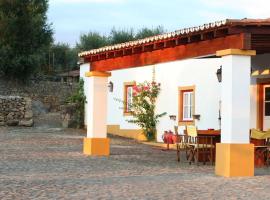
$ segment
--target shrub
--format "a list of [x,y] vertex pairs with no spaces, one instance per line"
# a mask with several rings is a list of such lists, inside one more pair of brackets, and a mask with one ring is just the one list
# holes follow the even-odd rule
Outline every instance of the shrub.
[[133,87],[133,99],[131,104],[130,102],[131,113],[134,119],[128,120],[129,123],[133,123],[138,125],[139,126],[143,129],[144,133],[148,140],[152,140],[155,139],[156,133],[156,126],[159,121],[159,119],[165,115],[166,115],[166,112],[160,114],[156,114],[155,112],[156,106],[156,101],[161,89],[161,83],[157,84],[156,82],[149,83],[151,82],[145,82],[137,85]]

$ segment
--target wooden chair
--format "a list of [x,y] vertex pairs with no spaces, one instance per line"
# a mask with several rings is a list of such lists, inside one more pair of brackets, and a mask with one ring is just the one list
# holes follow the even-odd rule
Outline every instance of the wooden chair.
[[175,134],[177,138],[176,142],[177,156],[177,161],[180,162],[181,152],[182,151],[184,151],[186,154],[186,159],[188,159],[188,151],[186,143],[187,145],[187,136],[185,135],[180,135],[178,131],[178,126],[174,126],[174,128]]
[[269,139],[269,131],[262,131],[255,129],[251,129],[250,140],[250,142],[254,144],[255,160],[255,166],[259,167],[268,166],[269,164],[269,152],[270,148]]
[[269,167],[270,163],[270,138],[266,138],[266,143],[265,143],[267,147],[266,154],[266,166]]
[[203,160],[203,164],[204,164],[209,160],[213,166],[213,152],[215,148],[215,146],[213,143],[214,137],[212,136],[198,136],[197,129],[195,126],[187,126],[187,149],[189,149],[189,156],[188,160],[190,165],[193,161],[194,162],[198,165],[200,160]]

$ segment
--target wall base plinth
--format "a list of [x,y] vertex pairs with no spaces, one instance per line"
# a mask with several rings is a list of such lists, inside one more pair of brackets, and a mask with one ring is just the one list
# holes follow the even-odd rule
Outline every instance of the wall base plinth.
[[217,144],[216,145],[216,162],[215,171],[216,175],[227,177],[249,177],[254,176],[254,145],[252,144],[235,144],[219,143]]
[[109,156],[110,154],[110,139],[106,138],[84,138],[83,151],[83,152],[85,155],[98,156]]

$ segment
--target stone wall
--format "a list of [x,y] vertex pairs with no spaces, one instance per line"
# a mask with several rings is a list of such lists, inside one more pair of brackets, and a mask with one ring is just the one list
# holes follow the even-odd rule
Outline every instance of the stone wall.
[[5,96],[15,96],[28,97],[32,99],[33,101],[37,101],[42,102],[48,111],[58,111],[60,110],[60,106],[65,104],[66,99],[73,94],[76,89],[77,89],[78,85],[77,83],[69,83],[52,81],[36,80],[29,81],[27,84],[23,84],[18,82],[11,81],[7,81],[3,79],[2,80],[0,76],[0,95]]
[[33,119],[32,104],[31,99],[26,97],[12,96],[0,96],[0,126],[6,126],[4,125],[13,126],[28,126],[28,127],[33,125]]

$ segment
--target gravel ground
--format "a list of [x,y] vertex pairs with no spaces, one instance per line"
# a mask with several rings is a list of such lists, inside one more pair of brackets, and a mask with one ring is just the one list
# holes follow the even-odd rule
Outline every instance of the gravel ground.
[[214,176],[214,167],[209,165],[191,166],[185,162],[177,163],[175,151],[163,151],[158,148],[140,144],[134,141],[117,137],[111,137],[111,157],[88,157],[82,154],[82,140],[85,135],[84,131],[79,130],[55,128],[50,126],[36,126],[32,128],[0,128],[0,199],[88,199],[92,200],[97,199],[191,199],[270,199],[270,168],[256,169],[256,176],[251,178],[226,178]]

